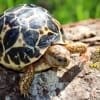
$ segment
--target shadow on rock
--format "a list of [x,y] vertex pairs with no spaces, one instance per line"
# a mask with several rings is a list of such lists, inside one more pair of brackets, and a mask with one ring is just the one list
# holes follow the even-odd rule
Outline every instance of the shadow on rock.
[[61,92],[65,89],[66,86],[67,88],[68,83],[69,85],[71,81],[80,73],[81,69],[78,65],[76,65],[71,68],[71,69],[64,73],[64,74],[62,77],[58,77],[56,72],[51,70],[45,71],[47,72],[42,72],[35,75],[32,85],[30,89],[30,96],[28,100],[52,100],[52,97],[59,96]]
[[35,76],[33,80],[32,85],[30,88],[29,95],[28,97],[24,97],[20,95],[19,89],[18,85],[20,77],[19,73],[5,68],[1,66],[0,67],[0,100],[51,100],[51,98],[55,96],[59,96],[60,92],[64,90],[67,85],[70,84],[70,83],[81,70],[81,68],[77,65],[74,66],[66,72],[64,73],[62,77],[58,77],[57,74],[57,72],[52,70],[47,70],[47,71],[35,74]]

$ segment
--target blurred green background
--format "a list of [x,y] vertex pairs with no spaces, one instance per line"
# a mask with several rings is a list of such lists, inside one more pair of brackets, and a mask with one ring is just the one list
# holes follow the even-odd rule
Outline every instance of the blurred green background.
[[73,22],[82,20],[92,18],[100,18],[100,0],[0,0],[0,13],[1,13],[6,9],[11,7],[15,7],[14,6],[19,4],[28,3],[28,4],[33,3],[41,6],[49,10],[49,11],[56,19],[60,21],[60,23],[64,24],[65,23]]

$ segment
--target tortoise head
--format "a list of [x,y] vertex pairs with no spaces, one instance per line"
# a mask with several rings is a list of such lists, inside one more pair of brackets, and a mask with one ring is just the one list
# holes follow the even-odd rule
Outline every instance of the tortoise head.
[[56,67],[62,67],[60,66],[64,67],[68,66],[70,62],[70,52],[62,45],[52,45],[54,46],[50,46],[47,51],[45,55],[47,61],[51,66]]

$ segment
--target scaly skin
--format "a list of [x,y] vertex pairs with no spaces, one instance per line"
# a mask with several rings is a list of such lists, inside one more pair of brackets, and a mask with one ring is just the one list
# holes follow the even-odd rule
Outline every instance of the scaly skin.
[[71,41],[69,42],[70,41],[65,41],[65,47],[72,53],[77,53],[84,54],[87,50],[87,45],[81,42],[75,42],[75,43]]
[[34,63],[29,66],[27,66],[27,69],[21,79],[19,83],[20,89],[21,94],[25,95],[23,96],[28,95],[28,91],[33,79],[34,75],[35,72],[39,72],[50,68],[51,67],[57,67],[55,68],[63,67],[63,68],[69,65],[70,61],[70,53],[77,53],[75,52],[82,54],[86,52],[87,48],[85,44],[84,43],[80,43],[66,42],[66,44],[56,45],[50,46],[45,54],[40,60],[35,63]]
[[33,76],[34,78],[35,69],[33,65],[29,65],[28,67],[27,65],[27,69],[24,74],[21,78],[19,82],[19,85],[20,93],[24,95],[24,96],[28,95],[28,91],[32,82]]

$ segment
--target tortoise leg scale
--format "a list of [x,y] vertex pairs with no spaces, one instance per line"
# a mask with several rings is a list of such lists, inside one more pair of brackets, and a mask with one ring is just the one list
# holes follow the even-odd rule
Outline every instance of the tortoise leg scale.
[[24,74],[21,78],[19,82],[19,85],[21,94],[25,96],[29,94],[28,93],[30,86],[32,82],[33,76],[34,78],[35,69],[33,65],[32,64],[28,66],[27,65],[27,69]]

